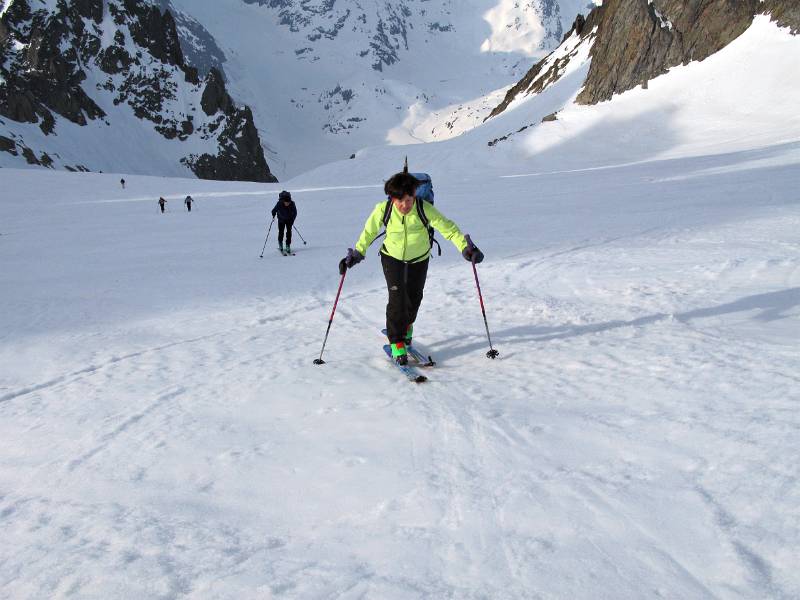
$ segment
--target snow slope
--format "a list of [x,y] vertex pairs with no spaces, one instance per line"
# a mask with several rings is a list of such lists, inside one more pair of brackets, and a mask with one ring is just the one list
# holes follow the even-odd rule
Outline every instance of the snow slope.
[[[732,136],[742,121],[725,123],[725,97],[707,86],[704,105],[684,95],[666,124],[660,117],[673,80],[703,68],[703,63],[675,70],[649,87],[637,119],[608,120],[614,105],[624,111],[627,94],[579,115],[605,125],[581,130],[567,117],[488,148],[485,142],[571,94],[569,79],[472,132],[443,143],[361,151],[356,159],[321,168],[287,183],[299,205],[297,256],[284,258],[275,251],[274,228],[263,259],[259,257],[278,186],[128,176],[125,191],[115,175],[0,170],[0,558],[0,595],[15,598],[754,598],[800,597],[799,469],[795,450],[800,421],[800,199],[797,194],[800,142],[780,95],[794,93],[773,83],[772,94],[742,96],[741,111],[772,108],[785,127],[759,136]],[[471,270],[450,245],[432,262],[417,331],[419,346],[440,362],[425,385],[405,383],[379,350],[386,291],[375,254],[347,274],[322,366],[315,366],[339,281],[336,264],[381,195],[381,180],[412,150],[412,166],[434,173],[438,206],[476,239],[488,258],[478,267],[497,359],[491,362]],[[763,24],[762,55],[743,65],[755,81],[764,76],[773,43],[794,57],[793,38]],[[559,143],[530,150],[536,132],[560,126]],[[632,126],[660,132],[634,148],[625,136]],[[711,124],[698,117],[716,102],[720,119]],[[180,204],[187,193],[198,201],[191,215]],[[156,197],[168,197],[170,213],[159,214]]]

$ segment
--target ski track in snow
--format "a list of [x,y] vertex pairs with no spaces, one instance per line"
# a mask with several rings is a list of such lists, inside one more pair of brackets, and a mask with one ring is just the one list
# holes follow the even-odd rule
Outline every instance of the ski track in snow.
[[[562,598],[793,598],[800,594],[797,460],[791,451],[798,436],[800,276],[800,209],[791,193],[796,164],[682,180],[685,164],[665,162],[587,173],[542,175],[533,199],[523,177],[468,185],[502,187],[503,208],[446,202],[463,192],[456,186],[439,190],[446,213],[474,233],[488,260],[478,267],[498,361],[484,358],[488,348],[471,272],[450,246],[433,261],[417,331],[419,348],[439,362],[422,386],[403,382],[380,351],[385,292],[374,251],[346,280],[325,352],[326,366],[315,366],[338,282],[336,263],[374,202],[375,190],[354,185],[345,199],[333,188],[299,193],[303,234],[311,241],[289,262],[271,251],[258,260],[271,199],[210,192],[196,212],[164,214],[110,198],[93,179],[66,175],[61,203],[29,209],[4,205],[2,219],[17,235],[1,238],[16,284],[4,301],[0,391],[0,590],[9,597]],[[60,252],[48,254],[35,245],[44,234]],[[79,197],[109,198],[102,204],[75,204]],[[113,244],[111,253],[94,252],[103,243]],[[581,193],[591,181],[593,197]]]

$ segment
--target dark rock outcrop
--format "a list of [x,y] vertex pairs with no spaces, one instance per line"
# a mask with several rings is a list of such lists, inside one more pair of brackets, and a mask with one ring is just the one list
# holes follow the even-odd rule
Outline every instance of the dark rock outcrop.
[[11,139],[0,135],[0,151],[7,152],[17,156],[16,146],[15,142]]
[[219,110],[226,114],[234,104],[226,90],[224,81],[220,72],[216,69],[212,68],[207,76],[204,89],[201,100],[201,106],[204,112],[210,116],[216,114]]
[[770,14],[779,25],[790,28],[793,34],[800,34],[800,2],[797,0],[765,0],[761,6],[762,10]]
[[[201,105],[204,112],[209,116],[219,115],[218,119],[208,127],[209,131],[216,134],[220,143],[220,150],[216,156],[207,153],[188,157],[182,161],[201,179],[214,179],[271,182],[277,182],[277,178],[269,171],[250,107],[237,108],[227,92],[221,74],[215,69],[211,69],[206,79]],[[221,126],[221,131],[215,131]]]
[[[273,181],[249,108],[238,108],[225,89],[224,76],[220,70],[211,68],[205,82],[201,82],[198,69],[186,63],[174,17],[161,0],[56,0],[55,8],[44,8],[32,0],[8,0],[0,24],[0,115],[17,122],[36,123],[46,135],[54,133],[58,115],[82,126],[92,120],[103,119],[112,127],[108,116],[90,95],[94,92],[85,83],[90,73],[106,103],[129,105],[137,119],[150,122],[153,129],[166,139],[186,140],[191,136],[201,137],[207,147],[219,149],[216,154],[204,154],[202,160],[190,157],[186,160],[199,176],[239,180]],[[12,146],[4,142],[2,150],[20,153],[31,164],[51,166],[54,160],[40,148],[29,148],[18,135]],[[199,128],[193,120],[196,102],[200,98],[200,108],[213,119]],[[113,20],[111,32],[103,30]],[[195,22],[192,26],[195,33],[201,26]]]
[[[61,1],[53,15],[42,10],[32,11],[27,0],[14,0],[0,21],[3,46],[0,64],[10,63],[10,69],[2,68],[4,83],[0,88],[0,115],[23,122],[39,123],[45,134],[51,133],[54,120],[51,110],[80,125],[86,125],[86,118],[93,119],[106,115],[79,85],[87,77],[80,65],[92,47],[91,41],[84,36],[84,19],[95,21],[102,18],[102,0],[84,0],[70,4]],[[9,53],[7,43],[10,37],[22,45],[24,51]],[[62,49],[62,40],[74,34],[78,42]]]
[[184,58],[176,28],[175,21],[170,11],[161,12],[158,7],[140,2],[136,0],[123,0],[123,4],[130,15],[137,17],[130,20],[129,30],[134,43],[148,50],[151,55],[161,62],[172,65],[184,66]]
[[3,103],[0,99],[0,114],[6,116],[15,121],[33,123],[37,122],[37,102],[33,95],[30,91],[20,91],[16,89],[12,89],[7,92]]

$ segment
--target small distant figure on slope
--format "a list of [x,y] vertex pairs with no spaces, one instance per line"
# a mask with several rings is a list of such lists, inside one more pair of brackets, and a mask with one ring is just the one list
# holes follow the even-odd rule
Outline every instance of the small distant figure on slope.
[[411,344],[414,324],[422,300],[432,246],[432,238],[424,221],[453,243],[467,261],[479,263],[484,259],[483,253],[463,234],[455,223],[447,218],[432,204],[415,198],[420,181],[407,172],[394,174],[385,184],[384,191],[388,199],[375,205],[354,248],[349,248],[346,256],[339,262],[339,273],[344,276],[345,271],[363,260],[369,246],[378,236],[385,222],[385,240],[379,251],[388,292],[388,301],[386,309],[386,327],[393,357],[398,364],[406,366],[408,359],[406,346]]
[[187,195],[185,200],[184,202],[187,208],[187,212],[191,212],[192,208],[193,198],[189,195]]
[[[292,227],[297,216],[297,209],[289,191],[280,191],[278,201],[271,212],[273,218],[278,217],[278,234],[279,250],[285,254],[291,254]],[[285,231],[286,245],[283,244]]]
[[125,183],[126,183],[124,178],[123,177],[120,181],[120,182],[122,189],[125,189]]
[[165,206],[167,202],[163,197],[160,197],[158,201],[162,215],[165,211]]

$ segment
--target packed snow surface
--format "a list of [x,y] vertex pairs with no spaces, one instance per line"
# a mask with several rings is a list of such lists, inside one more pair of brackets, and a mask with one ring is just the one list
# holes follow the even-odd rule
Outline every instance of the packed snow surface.
[[[677,121],[660,121],[671,78],[697,72],[704,63],[675,70],[640,99],[650,106],[632,124],[654,135],[631,148],[628,119],[582,129],[569,119],[541,125],[489,150],[485,139],[548,108],[545,94],[450,142],[364,152],[286,183],[299,209],[294,258],[278,254],[274,226],[261,256],[279,186],[130,176],[89,174],[0,169],[0,596],[11,598],[371,598],[784,599],[800,597],[800,463],[797,459],[800,410],[800,133],[780,93],[769,100],[785,126],[757,136],[735,137],[736,122],[703,122],[706,110],[729,92],[706,87],[706,104],[676,104]],[[321,367],[316,365],[340,280],[337,265],[406,152],[412,153],[412,169],[433,173],[437,206],[472,236],[487,256],[477,268],[497,361],[486,358],[488,344],[471,266],[445,241],[443,255],[432,259],[414,344],[438,361],[424,384],[406,382],[381,351],[386,289],[374,248],[345,278]],[[561,142],[531,152],[530,140],[556,126]],[[571,80],[553,87],[551,94],[569,97]],[[625,94],[596,110],[628,106]],[[197,201],[190,214],[181,203],[188,193]],[[688,143],[676,122],[694,126]],[[169,201],[163,216],[155,202],[160,195]]]

